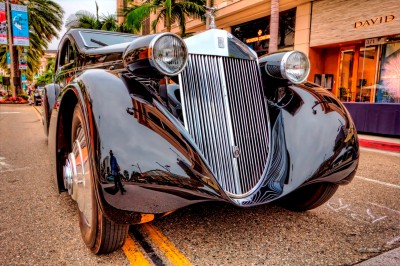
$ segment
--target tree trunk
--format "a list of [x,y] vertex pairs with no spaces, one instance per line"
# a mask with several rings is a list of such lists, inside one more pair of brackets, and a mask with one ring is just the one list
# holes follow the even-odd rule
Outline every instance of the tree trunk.
[[279,19],[279,0],[271,0],[271,7],[270,26],[270,30],[269,49],[268,53],[276,52],[278,49],[278,39]]
[[172,1],[168,0],[165,1],[166,13],[166,27],[168,32],[171,32],[171,13],[172,5]]

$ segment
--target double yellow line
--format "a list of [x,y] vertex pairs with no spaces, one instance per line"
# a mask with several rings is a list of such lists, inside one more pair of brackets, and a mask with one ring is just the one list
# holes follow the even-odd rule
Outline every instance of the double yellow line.
[[[192,265],[188,259],[175,247],[173,243],[169,241],[167,237],[162,234],[158,229],[149,223],[141,225],[141,229],[163,253],[170,263],[171,265],[178,266],[188,266]],[[142,266],[152,265],[151,263],[142,252],[140,248],[129,235],[127,239],[122,248],[131,265],[144,265]]]

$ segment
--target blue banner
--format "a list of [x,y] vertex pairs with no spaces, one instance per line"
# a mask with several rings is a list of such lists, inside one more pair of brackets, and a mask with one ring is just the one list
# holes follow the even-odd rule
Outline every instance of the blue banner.
[[10,52],[7,51],[6,53],[7,67],[10,68],[11,64]]
[[22,5],[18,5],[12,4],[11,7],[12,30],[13,34],[13,44],[17,46],[29,46],[29,32],[28,17],[27,6]]

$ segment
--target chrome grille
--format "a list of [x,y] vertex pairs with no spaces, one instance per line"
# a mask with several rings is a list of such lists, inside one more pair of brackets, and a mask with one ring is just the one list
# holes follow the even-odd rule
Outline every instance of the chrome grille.
[[257,61],[205,55],[198,55],[190,54],[186,69],[180,74],[181,94],[185,126],[204,155],[211,167],[222,188],[226,191],[238,197],[246,195],[256,186],[263,174],[268,155],[268,129],[266,109]]

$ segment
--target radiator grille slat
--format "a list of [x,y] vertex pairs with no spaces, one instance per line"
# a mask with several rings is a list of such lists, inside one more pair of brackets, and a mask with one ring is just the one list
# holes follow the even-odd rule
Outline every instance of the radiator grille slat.
[[[223,57],[191,54],[186,68],[180,75],[182,101],[185,126],[204,155],[222,188],[234,196],[242,196],[249,192],[255,187],[262,177],[268,156],[268,133],[267,116],[258,67],[256,61]],[[239,149],[240,153],[238,157],[233,153]]]

